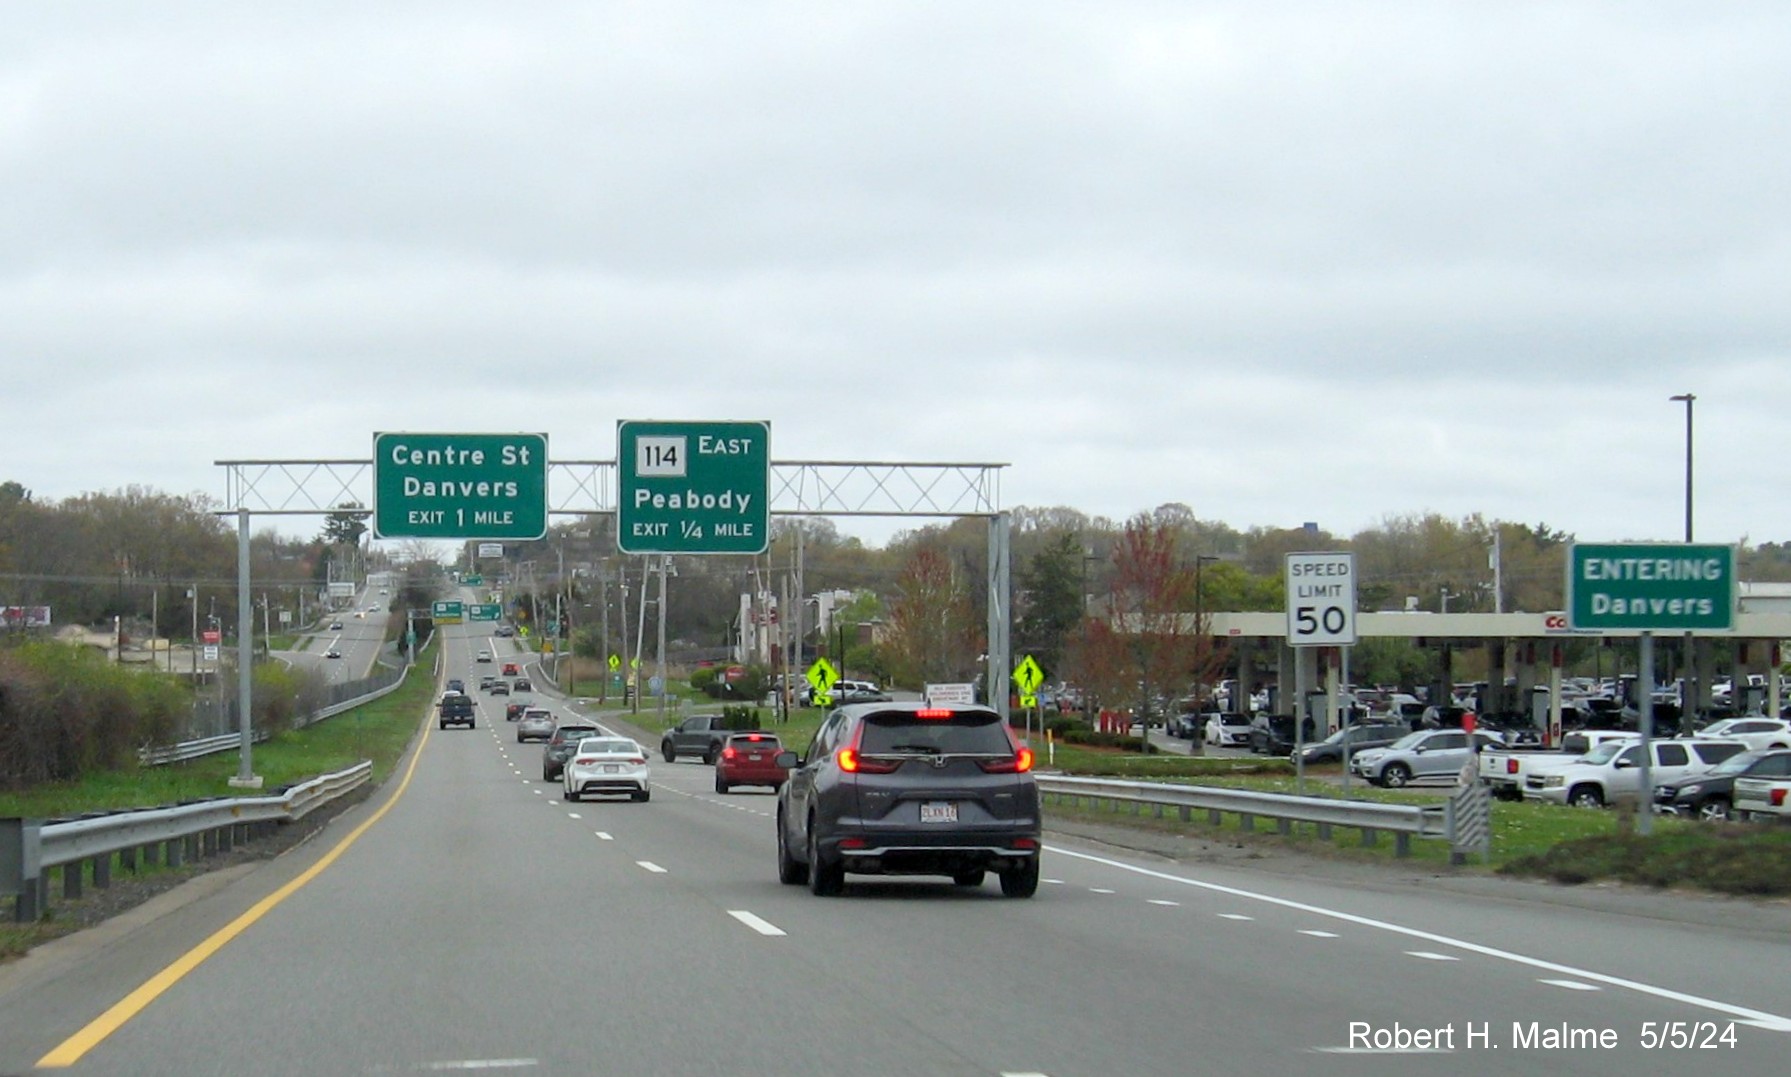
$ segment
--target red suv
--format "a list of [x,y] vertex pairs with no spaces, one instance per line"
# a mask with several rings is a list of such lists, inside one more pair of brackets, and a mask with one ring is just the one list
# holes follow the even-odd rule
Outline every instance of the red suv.
[[715,792],[725,794],[738,785],[767,786],[775,790],[782,786],[789,772],[778,763],[776,758],[782,747],[777,735],[768,732],[750,731],[730,735],[715,760]]

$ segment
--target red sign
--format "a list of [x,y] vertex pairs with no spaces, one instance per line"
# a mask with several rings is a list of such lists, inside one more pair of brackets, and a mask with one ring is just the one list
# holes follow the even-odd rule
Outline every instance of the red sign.
[[724,672],[724,680],[729,683],[737,682],[745,676],[746,670],[744,666],[733,665],[726,668]]
[[202,633],[202,642],[214,645],[221,643],[221,632],[217,630],[207,630]]

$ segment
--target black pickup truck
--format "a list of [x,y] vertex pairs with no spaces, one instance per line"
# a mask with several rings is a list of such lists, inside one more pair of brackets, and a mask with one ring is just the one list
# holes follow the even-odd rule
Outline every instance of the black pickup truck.
[[463,725],[469,728],[474,728],[476,724],[473,700],[462,692],[445,692],[437,704],[440,728],[445,729],[450,725]]
[[700,757],[705,763],[713,764],[730,734],[739,730],[730,727],[728,719],[720,714],[691,716],[663,734],[660,748],[664,762],[674,762],[679,756]]

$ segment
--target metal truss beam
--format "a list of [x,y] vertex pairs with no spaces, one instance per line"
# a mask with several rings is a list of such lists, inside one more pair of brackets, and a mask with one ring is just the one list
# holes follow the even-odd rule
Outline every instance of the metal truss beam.
[[[811,461],[772,461],[769,501],[773,515],[798,516],[990,517],[1000,513],[1000,476],[1005,464],[964,463]],[[226,471],[226,511],[247,510],[256,515],[316,515],[334,513],[350,502],[371,511],[373,478],[371,460],[217,460]],[[614,512],[618,480],[615,460],[599,461],[549,461],[549,514],[562,516]]]

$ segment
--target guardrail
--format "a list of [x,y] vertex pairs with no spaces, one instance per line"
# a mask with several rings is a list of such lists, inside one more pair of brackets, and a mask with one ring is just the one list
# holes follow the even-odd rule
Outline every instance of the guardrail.
[[1194,810],[1207,810],[1211,824],[1219,825],[1227,813],[1238,815],[1245,830],[1254,830],[1257,817],[1276,819],[1280,833],[1289,834],[1296,822],[1315,823],[1320,838],[1329,840],[1333,826],[1359,829],[1363,846],[1374,846],[1381,831],[1394,834],[1397,857],[1409,856],[1411,837],[1454,839],[1454,813],[1451,805],[1421,806],[1309,797],[1206,786],[1153,783],[1097,778],[1081,778],[1040,774],[1036,781],[1042,794],[1077,802],[1086,799],[1097,805],[1102,801],[1133,804],[1136,811],[1151,805],[1160,818],[1168,807],[1178,809],[1182,821],[1190,821]]
[[32,820],[0,819],[0,895],[16,894],[15,920],[33,922],[49,907],[49,869],[60,868],[65,899],[79,898],[89,877],[96,888],[109,888],[114,860],[122,870],[133,872],[161,861],[174,868],[189,860],[225,852],[296,820],[370,781],[372,764],[367,762],[290,787],[283,795],[218,799],[164,808],[121,812],[46,824]]

